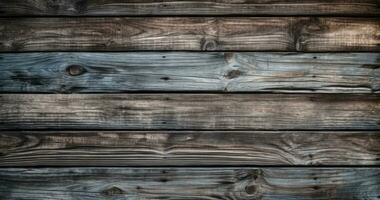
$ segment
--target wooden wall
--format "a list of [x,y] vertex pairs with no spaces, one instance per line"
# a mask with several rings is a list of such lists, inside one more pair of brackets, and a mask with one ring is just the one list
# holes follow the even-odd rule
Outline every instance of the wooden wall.
[[380,0],[159,0],[0,0],[0,200],[22,200],[164,199],[309,200],[380,200]]

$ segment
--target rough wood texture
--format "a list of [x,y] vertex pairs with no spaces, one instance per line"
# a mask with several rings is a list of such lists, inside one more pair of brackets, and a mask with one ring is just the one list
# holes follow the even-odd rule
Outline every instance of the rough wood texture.
[[15,16],[22,15],[45,16],[67,15],[68,16],[112,16],[129,15],[129,16],[154,15],[249,15],[254,16],[259,15],[315,15],[358,16],[380,16],[380,2],[376,0],[280,0],[204,0],[189,0],[185,1],[179,0],[106,0],[41,0],[2,0],[0,3],[0,16]]
[[256,18],[242,17],[218,18],[197,18],[193,17],[171,18],[130,18],[126,17],[110,18],[92,17],[94,18],[0,18],[0,51],[126,51],[149,50],[169,50],[240,51],[367,51],[380,51],[380,20],[373,18],[319,18],[301,17],[297,18],[291,17],[260,17]]
[[246,92],[287,92],[308,93],[312,92],[325,93],[376,93],[380,91],[380,54],[372,53],[308,54],[286,53],[192,53],[188,52],[168,53],[164,52],[158,53],[139,52],[141,53],[32,53],[0,54],[0,92],[7,92],[82,93],[100,92],[105,93],[133,91],[201,91]]
[[72,94],[68,95],[56,94],[6,94],[0,95],[0,129],[133,129],[205,129],[209,130],[234,129],[278,129],[282,130],[309,129],[353,129],[357,130],[368,129],[380,129],[380,95],[346,95],[342,94],[336,95],[295,95],[273,94],[177,94]]
[[0,197],[5,200],[12,199],[35,200],[45,199],[58,200],[68,200],[127,199],[151,200],[172,199],[180,200],[199,199],[222,199],[245,200],[257,199],[266,200],[293,200],[297,199],[308,200],[378,200],[380,195],[380,168],[374,168],[43,168],[39,169],[23,168],[16,169],[0,169]]
[[27,166],[150,166],[172,166],[243,165],[353,165],[380,165],[380,132],[373,131],[361,132],[315,132],[285,131],[280,132],[272,131],[253,131],[249,132],[235,131],[160,131],[156,132],[148,131],[49,131],[29,132],[12,131],[0,133],[0,166],[4,167]]

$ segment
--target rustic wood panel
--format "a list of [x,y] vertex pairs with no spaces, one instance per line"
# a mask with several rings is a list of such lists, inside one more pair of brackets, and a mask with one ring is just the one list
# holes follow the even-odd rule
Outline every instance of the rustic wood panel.
[[139,53],[7,53],[0,54],[0,92],[82,93],[99,92],[106,93],[132,91],[201,91],[246,92],[287,92],[308,93],[312,92],[325,93],[377,93],[380,89],[380,53],[350,53],[328,54],[314,53],[308,54],[286,53],[215,53],[165,52],[155,53],[141,52]]
[[364,129],[380,129],[380,95],[331,95],[326,94],[322,95],[249,94],[160,94],[72,94],[68,95],[56,94],[6,94],[0,95],[0,129],[133,129],[219,129],[278,129],[283,130],[294,129],[353,129],[357,130]]
[[260,17],[254,18],[244,17],[216,18],[182,17],[167,18],[163,17],[149,18],[132,18],[124,17],[110,18],[93,17],[89,18],[0,18],[0,51],[126,51],[149,50],[190,50],[197,51],[201,50],[208,51],[292,51],[380,51],[380,20],[373,18],[329,18],[301,17],[297,18],[291,17]]
[[0,3],[0,16],[15,16],[19,15],[50,16],[62,15],[73,16],[113,16],[128,15],[132,16],[151,15],[250,15],[254,16],[261,15],[317,15],[362,16],[380,16],[380,2],[377,0],[280,0],[273,1],[263,0],[230,0],[226,1],[220,0],[189,0],[185,1],[177,0],[106,0],[53,0],[2,0]]
[[0,166],[107,166],[150,166],[154,165],[167,166],[184,166],[189,165],[193,166],[226,165],[326,165],[380,165],[380,132],[376,131],[363,132],[291,131],[212,131],[107,131],[14,131],[6,132],[2,131],[0,135]]
[[375,200],[379,198],[380,192],[380,168],[374,168],[38,168],[21,168],[11,169],[1,168],[0,173],[0,198],[5,199],[14,199],[37,200],[43,199],[60,200],[73,200],[80,199],[84,200],[109,199],[187,199],[226,199],[247,200],[251,199],[274,200],[282,199],[287,200],[301,199],[306,200]]

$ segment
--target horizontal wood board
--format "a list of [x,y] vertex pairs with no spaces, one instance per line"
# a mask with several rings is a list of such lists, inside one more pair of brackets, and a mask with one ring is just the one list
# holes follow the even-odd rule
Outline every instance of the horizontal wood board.
[[43,53],[0,53],[0,92],[8,93],[113,93],[135,91],[166,91],[239,92],[270,92],[293,93],[378,93],[380,89],[380,53],[335,53],[331,54],[321,53],[262,53],[258,52],[246,53],[242,52],[238,53],[227,52],[213,53],[205,52],[201,53],[183,52],[97,53]]
[[377,0],[284,0],[243,0],[189,0],[185,1],[181,0],[107,0],[57,0],[53,1],[49,0],[2,0],[0,3],[0,16],[64,16],[122,16],[120,15],[134,16],[181,15],[198,15],[202,16],[213,15],[248,15],[252,16],[263,15],[323,15],[346,16],[380,16],[380,2]]
[[31,166],[216,166],[229,166],[254,165],[279,166],[292,165],[303,166],[372,165],[380,165],[380,131],[353,132],[349,131],[208,131],[1,131],[0,136],[0,167]]
[[21,168],[7,169],[1,168],[0,173],[0,195],[6,199],[38,200],[42,199],[61,200],[83,200],[112,199],[116,200],[127,199],[158,199],[178,199],[182,200],[195,199],[223,199],[246,200],[254,199],[271,200],[293,200],[297,199],[310,200],[378,200],[380,193],[380,169],[376,168],[39,168]]
[[161,94],[46,94],[0,94],[0,129],[137,129],[141,130],[156,129],[173,129],[220,130],[224,129],[287,130],[314,130],[318,129],[325,130],[375,130],[380,128],[380,95],[362,95],[306,94],[302,95],[288,94],[212,94],[161,93]]
[[47,51],[150,51],[164,50],[211,51],[295,51],[306,52],[365,51],[380,51],[380,20],[372,18],[286,17],[159,17],[152,18],[142,17],[92,17],[90,18],[0,18],[0,52]]

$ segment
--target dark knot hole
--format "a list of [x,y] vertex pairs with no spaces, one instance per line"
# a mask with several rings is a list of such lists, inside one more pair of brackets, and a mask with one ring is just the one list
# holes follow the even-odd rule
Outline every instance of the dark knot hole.
[[86,70],[83,66],[77,65],[69,65],[66,69],[67,74],[71,75],[72,76],[78,76],[83,74],[87,71]]

